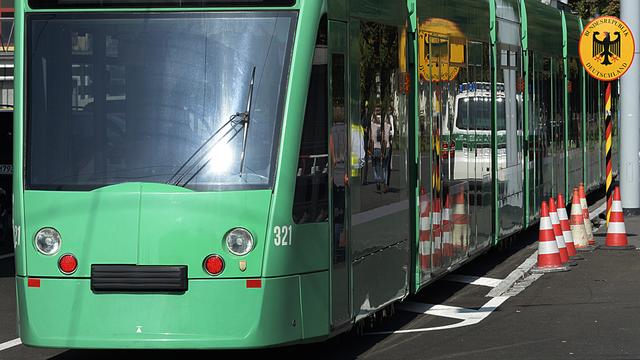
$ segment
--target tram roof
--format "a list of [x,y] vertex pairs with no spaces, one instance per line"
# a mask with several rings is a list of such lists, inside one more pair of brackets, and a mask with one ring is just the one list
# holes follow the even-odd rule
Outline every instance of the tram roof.
[[558,9],[543,4],[538,1],[532,0],[526,0],[528,48],[533,51],[544,53],[550,55],[563,57],[563,37],[562,14]]
[[567,28],[568,47],[567,48],[568,52],[568,56],[573,57],[579,57],[579,43],[580,37],[582,32],[580,24],[580,18],[572,14],[565,12]]

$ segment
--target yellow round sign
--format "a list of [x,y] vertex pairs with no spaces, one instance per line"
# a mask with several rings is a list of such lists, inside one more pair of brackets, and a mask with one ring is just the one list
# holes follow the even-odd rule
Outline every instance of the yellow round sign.
[[583,65],[587,72],[593,77],[599,80],[606,81],[611,81],[620,78],[630,67],[634,59],[635,47],[635,41],[632,33],[628,26],[621,20],[615,17],[609,16],[604,16],[596,19],[589,23],[584,29],[580,39],[579,48],[580,58]]

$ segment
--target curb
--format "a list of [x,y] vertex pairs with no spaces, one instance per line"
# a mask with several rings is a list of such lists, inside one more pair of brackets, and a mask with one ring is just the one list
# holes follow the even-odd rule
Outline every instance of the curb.
[[506,292],[519,280],[525,277],[536,264],[537,260],[538,251],[537,250],[519,266],[513,271],[501,282],[486,295],[486,297],[495,297],[502,296]]

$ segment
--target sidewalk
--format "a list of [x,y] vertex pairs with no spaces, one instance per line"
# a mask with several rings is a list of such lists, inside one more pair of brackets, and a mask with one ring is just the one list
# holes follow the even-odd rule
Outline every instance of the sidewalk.
[[[496,336],[503,336],[510,342],[527,339],[536,341],[523,343],[504,352],[495,358],[514,358],[629,359],[640,359],[640,342],[638,338],[640,331],[640,250],[615,251],[599,249],[589,253],[579,253],[585,258],[568,272],[545,274],[502,309],[503,314],[493,318],[494,326],[489,326]],[[625,223],[630,245],[640,247],[640,217],[625,217]],[[604,223],[595,235],[597,244],[605,244],[606,230]],[[514,329],[518,329],[520,337],[513,334]]]

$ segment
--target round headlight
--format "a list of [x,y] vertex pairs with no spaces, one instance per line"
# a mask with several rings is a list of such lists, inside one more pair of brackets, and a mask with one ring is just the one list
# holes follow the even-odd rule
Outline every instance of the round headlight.
[[61,244],[61,237],[58,231],[52,228],[43,228],[36,233],[35,238],[35,247],[41,254],[49,256],[54,255],[59,251]]
[[241,228],[236,228],[231,231],[226,235],[225,242],[228,249],[233,255],[243,256],[249,253],[253,249],[254,245],[254,240],[251,234],[248,230]]

